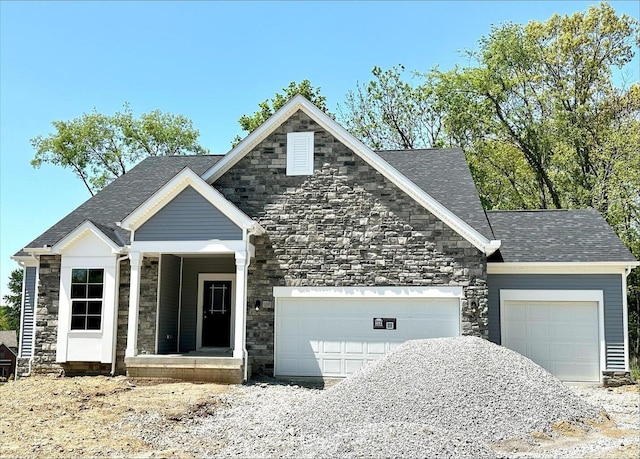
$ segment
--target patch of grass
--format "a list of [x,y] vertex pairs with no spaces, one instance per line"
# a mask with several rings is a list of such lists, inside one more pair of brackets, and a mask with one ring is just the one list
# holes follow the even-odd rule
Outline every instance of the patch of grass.
[[636,383],[640,383],[640,366],[632,366],[631,369],[631,374],[633,378]]

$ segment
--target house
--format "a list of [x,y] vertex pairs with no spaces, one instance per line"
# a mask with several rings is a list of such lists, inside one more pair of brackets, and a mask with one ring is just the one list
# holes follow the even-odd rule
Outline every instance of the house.
[[16,330],[4,330],[0,332],[0,381],[6,381],[11,375],[15,375],[17,353],[18,349],[17,347]]
[[39,372],[116,373],[236,382],[246,381],[250,371],[286,376],[347,376],[406,339],[468,335],[481,336],[521,352],[565,380],[602,381],[604,377],[628,375],[626,277],[637,262],[598,213],[592,210],[517,212],[484,212],[461,150],[372,151],[304,98],[296,96],[224,156],[149,157],[69,214],[13,256],[25,268],[23,313],[18,364],[20,376]]

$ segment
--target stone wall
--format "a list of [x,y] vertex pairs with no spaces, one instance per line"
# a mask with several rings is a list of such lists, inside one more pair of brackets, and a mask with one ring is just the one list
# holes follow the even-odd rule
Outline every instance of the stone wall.
[[[304,114],[297,112],[213,184],[231,201],[265,228],[266,234],[255,239],[256,254],[249,267],[248,305],[261,301],[260,311],[249,306],[247,317],[247,347],[255,362],[254,371],[272,372],[274,351],[274,300],[271,289],[275,286],[364,286],[383,285],[404,286],[455,285],[463,287],[465,297],[462,302],[463,333],[487,338],[487,308],[486,259],[482,253],[398,188]],[[314,175],[310,176],[286,176],[286,132],[315,131]]]
[[127,259],[120,262],[120,281],[118,293],[118,309],[116,351],[116,373],[121,374],[125,374],[126,370],[124,362],[127,341],[128,327],[128,321],[130,282],[130,261]]
[[138,354],[156,354],[156,326],[158,277],[159,261],[159,257],[144,257],[140,271],[140,288],[138,337],[137,341]]
[[59,304],[61,255],[41,255],[40,262],[38,284],[37,290],[38,294],[35,320],[36,320],[34,353],[31,365],[31,373],[49,373],[62,371],[63,367],[55,362],[56,358],[58,314]]

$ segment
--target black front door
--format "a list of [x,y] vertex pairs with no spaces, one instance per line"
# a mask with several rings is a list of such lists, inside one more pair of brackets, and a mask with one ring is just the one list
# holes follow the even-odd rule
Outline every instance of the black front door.
[[231,305],[232,281],[204,281],[203,304],[202,337],[202,347],[230,347]]

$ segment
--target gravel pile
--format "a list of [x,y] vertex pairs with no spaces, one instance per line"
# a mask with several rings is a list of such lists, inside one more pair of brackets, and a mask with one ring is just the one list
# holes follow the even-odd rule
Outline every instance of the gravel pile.
[[[293,386],[269,387],[257,385],[243,388],[241,400],[236,399],[231,409],[222,411],[195,427],[203,435],[217,431],[217,435],[215,456],[283,457],[496,457],[487,443],[510,439],[531,439],[531,432],[538,431],[552,434],[551,424],[563,420],[574,422],[598,417],[599,409],[587,403],[554,377],[528,359],[514,352],[478,338],[462,337],[411,341],[404,344],[386,356],[326,391],[310,391]],[[225,433],[225,418],[234,421]]]
[[307,407],[311,415],[303,415],[295,420],[301,425],[372,422],[377,423],[400,422],[419,423],[469,435],[473,438],[491,441],[528,437],[533,431],[549,431],[550,425],[560,420],[577,421],[599,417],[599,410],[576,395],[563,383],[530,360],[517,353],[479,338],[461,337],[410,341],[400,346],[393,352],[327,391],[323,397]]

